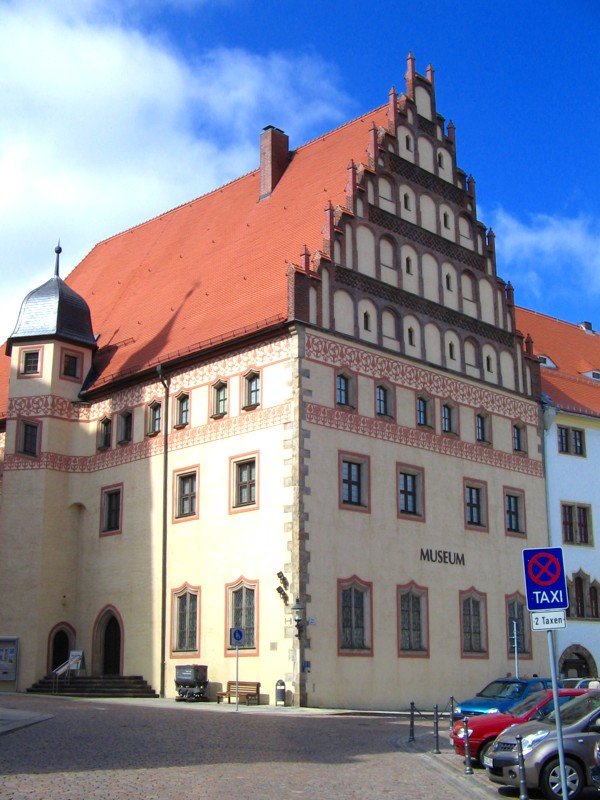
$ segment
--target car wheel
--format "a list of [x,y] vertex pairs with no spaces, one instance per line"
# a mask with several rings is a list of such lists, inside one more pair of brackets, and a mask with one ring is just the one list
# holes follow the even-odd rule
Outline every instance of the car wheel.
[[[559,759],[555,759],[547,764],[543,771],[541,779],[541,788],[545,796],[549,800],[562,800],[562,788]],[[568,800],[576,800],[582,793],[584,786],[584,778],[582,769],[577,762],[567,758],[565,761],[565,771],[568,796]]]
[[478,751],[477,758],[479,762],[483,765],[483,760],[486,755],[488,755],[491,749],[495,739],[490,739],[482,744]]

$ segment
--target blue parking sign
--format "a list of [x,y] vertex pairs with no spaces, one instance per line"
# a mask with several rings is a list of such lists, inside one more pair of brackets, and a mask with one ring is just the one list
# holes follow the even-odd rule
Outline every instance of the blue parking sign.
[[523,550],[523,563],[528,610],[531,612],[536,611],[554,611],[567,609],[569,605],[562,547],[549,547],[547,548],[527,548]]

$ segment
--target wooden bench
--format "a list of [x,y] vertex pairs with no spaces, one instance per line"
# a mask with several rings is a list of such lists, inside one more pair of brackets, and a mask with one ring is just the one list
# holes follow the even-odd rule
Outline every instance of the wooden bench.
[[[260,682],[244,681],[237,682],[239,700],[245,699],[247,705],[249,705],[251,699],[255,699],[257,706],[260,702]],[[226,696],[230,704],[232,696],[235,700],[236,694],[236,680],[227,681],[227,686],[226,690],[217,693],[217,703],[220,703]]]

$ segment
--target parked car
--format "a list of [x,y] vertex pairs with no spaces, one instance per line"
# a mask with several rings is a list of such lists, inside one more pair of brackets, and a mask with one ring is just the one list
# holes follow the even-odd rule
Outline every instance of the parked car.
[[[544,720],[534,721],[510,727],[497,737],[491,749],[483,760],[489,778],[492,782],[519,788],[519,782],[516,735],[521,734],[525,773],[525,782],[528,789],[541,789],[547,800],[562,800],[562,790],[556,730],[555,711]],[[594,786],[592,779],[592,770],[595,765],[596,746],[600,740],[600,691],[590,690],[583,695],[574,698],[563,706],[560,711],[565,760],[565,768],[568,796],[568,800],[577,800],[586,786]]]
[[[483,714],[469,718],[468,725],[470,753],[472,758],[482,761],[497,736],[509,726],[526,722],[530,720],[541,720],[554,710],[554,699],[552,690],[543,690],[529,695],[506,712]],[[451,742],[457,755],[465,757],[465,722],[461,720],[454,723],[450,736]],[[559,701],[562,705],[575,697],[585,693],[585,689],[559,689]]]
[[507,711],[526,697],[535,692],[552,688],[551,678],[535,678],[501,678],[493,681],[487,685],[474,697],[459,702],[454,711],[454,719],[462,718],[482,714],[495,713]]

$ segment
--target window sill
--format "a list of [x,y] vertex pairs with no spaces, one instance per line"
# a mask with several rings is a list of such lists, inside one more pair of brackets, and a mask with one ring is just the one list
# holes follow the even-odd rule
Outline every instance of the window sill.
[[211,417],[211,419],[220,419],[226,416],[227,416],[227,412],[223,412],[221,413],[214,413],[210,415]]
[[174,429],[178,430],[188,427],[189,423],[178,423],[173,426]]
[[159,435],[160,431],[147,431],[145,435],[149,438],[155,437]]
[[117,443],[117,445],[121,446],[125,446],[131,444],[132,440],[130,439],[122,439],[124,440],[119,440]]
[[250,411],[255,409],[259,407],[260,403],[255,403],[253,404],[249,404],[242,406],[242,410],[246,411]]

